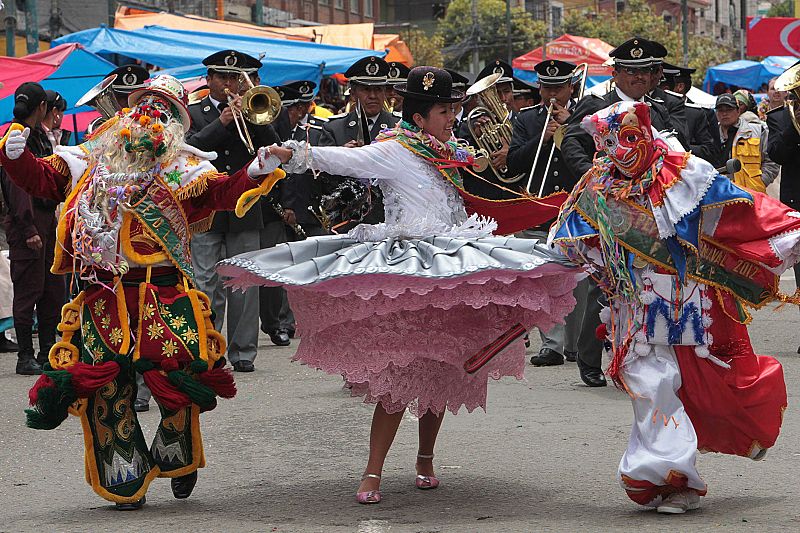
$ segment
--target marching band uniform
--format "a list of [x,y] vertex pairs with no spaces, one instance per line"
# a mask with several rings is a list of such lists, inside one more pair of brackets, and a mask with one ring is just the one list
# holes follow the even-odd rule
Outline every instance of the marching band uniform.
[[[509,175],[521,174],[525,175],[519,183],[526,185],[541,138],[547,126],[548,110],[549,102],[543,102],[527,110],[522,111],[514,124],[513,134],[507,161]],[[563,364],[565,356],[570,360],[574,360],[577,349],[576,345],[583,307],[582,303],[578,297],[575,310],[568,316],[565,324],[557,324],[549,331],[540,331],[542,345],[539,354],[531,358],[532,364],[539,366]],[[549,157],[554,142],[553,138],[543,143],[530,188],[531,194],[537,195],[544,179],[545,186],[540,196],[561,195],[563,202],[577,181],[567,167],[561,152],[558,148],[553,149],[552,161]],[[556,60],[547,60],[537,64],[534,68],[538,75],[540,86],[545,87],[572,86],[573,74],[577,66],[568,62]],[[517,236],[546,240],[549,228],[555,218],[522,232]],[[574,101],[570,99],[565,103],[568,109],[574,107]],[[546,179],[544,173],[549,161],[549,167]]]
[[[244,292],[225,289],[215,270],[216,263],[224,258],[260,248],[260,233],[269,222],[281,220],[273,212],[271,220],[265,221],[260,202],[241,219],[221,211],[209,220],[207,227],[199,229],[192,242],[192,255],[198,286],[211,300],[216,330],[221,329],[227,315],[228,358],[236,371],[252,371],[258,345],[259,325],[259,304],[258,291],[254,290]],[[236,172],[252,159],[233,122],[225,127],[219,118],[227,102],[214,101],[210,94],[199,102],[188,107],[193,123],[187,134],[186,143],[201,150],[216,153],[217,157],[212,163],[219,172]],[[261,62],[251,56],[230,49],[209,55],[202,63],[212,72],[247,75],[261,67]],[[246,125],[255,146],[267,146],[280,141],[271,125],[260,126],[247,123]]]
[[[329,122],[324,125],[319,141],[319,146],[343,146],[350,141],[357,140],[361,128],[356,109],[346,114],[330,117]],[[383,59],[376,56],[370,56],[361,59],[349,67],[345,74],[351,85],[356,84],[370,86],[385,86],[388,80],[389,66]],[[364,198],[364,209],[368,211],[362,221],[368,223],[379,223],[385,219],[380,188],[376,187],[370,187],[368,197],[362,186],[353,180],[348,179],[354,188],[361,190],[361,194]],[[366,127],[368,131],[363,131],[365,144],[372,142],[382,130],[393,128],[398,121],[398,117],[383,109],[374,117],[366,117]],[[324,176],[323,180],[329,184],[332,181],[338,184],[342,181],[342,177],[330,177]],[[340,227],[338,231],[345,231],[355,225],[351,223]],[[337,223],[346,221],[337,219]]]
[[[595,145],[590,135],[581,128],[581,121],[586,117],[617,102],[633,100],[617,86],[603,96],[587,95],[578,103],[570,119],[562,144],[562,152],[569,154],[565,161],[577,180],[592,168],[592,162],[595,152]],[[580,331],[578,345],[578,365],[581,378],[588,386],[605,386],[606,382],[601,368],[603,344],[595,337],[594,332],[599,324],[599,313],[602,306],[603,292],[589,279],[587,297],[578,299],[587,302]],[[609,54],[614,60],[614,67],[649,68],[660,63],[667,51],[658,43],[637,37],[627,41],[613,50]],[[648,103],[650,107],[651,123],[659,131],[671,129],[668,113],[665,107],[660,103],[649,99]]]
[[[31,390],[27,424],[34,429],[54,429],[70,414],[80,417],[84,432],[86,479],[97,494],[122,508],[140,508],[149,485],[155,477],[171,477],[174,497],[187,498],[205,461],[198,414],[216,407],[216,395],[228,398],[236,394],[232,376],[224,367],[225,340],[212,326],[209,299],[196,288],[189,247],[192,232],[220,209],[246,211],[254,199],[267,192],[284,173],[278,169],[262,181],[266,159],[262,150],[257,161],[233,175],[220,174],[209,162],[213,155],[184,144],[181,133],[190,123],[183,86],[174,77],[163,75],[130,95],[130,107],[105,123],[86,143],[76,147],[59,147],[54,155],[40,160],[16,143],[25,136],[11,131],[3,140],[0,162],[13,181],[33,195],[65,203],[58,225],[53,273],[78,275],[81,292],[62,308],[61,339],[50,352],[44,373]],[[162,416],[152,446],[146,444],[133,407],[136,390],[135,373],[142,373],[160,407]],[[115,154],[152,154],[150,167],[131,168],[128,172],[112,173]],[[171,160],[157,161],[165,153]]]
[[758,308],[773,300],[793,301],[778,292],[779,274],[800,259],[800,214],[766,195],[742,189],[717,173],[712,165],[685,152],[672,152],[660,136],[653,138],[649,111],[645,103],[619,102],[584,119],[583,127],[594,137],[598,151],[604,151],[574,189],[551,233],[552,241],[576,262],[591,265],[608,301],[599,335],[611,342],[613,357],[608,373],[631,398],[635,417],[630,440],[619,466],[620,483],[633,501],[665,513],[680,513],[697,508],[706,488],[695,467],[697,450],[733,454],[760,460],[778,436],[787,399],[781,366],[773,357],[754,355],[747,333],[748,307]]
[[[150,75],[147,69],[139,65],[133,64],[121,66],[110,72],[106,77],[116,76],[110,87],[120,109],[127,107],[127,99],[131,92],[143,88]],[[91,121],[87,128],[87,135],[92,133],[108,120],[105,116],[101,116]]]

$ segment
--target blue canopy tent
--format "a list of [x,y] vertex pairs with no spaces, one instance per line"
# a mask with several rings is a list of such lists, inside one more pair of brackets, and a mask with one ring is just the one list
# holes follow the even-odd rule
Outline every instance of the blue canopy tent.
[[[41,79],[33,79],[29,81],[36,81],[46,89],[54,90],[63,96],[67,103],[67,109],[65,114],[70,115],[92,110],[92,108],[84,106],[76,108],[75,103],[92,87],[101,81],[116,66],[96,54],[76,46],[51,74]],[[0,124],[4,124],[13,120],[14,95],[12,94],[0,100]],[[70,119],[65,120],[65,126],[70,126]]]
[[264,65],[260,71],[262,82],[273,85],[301,79],[312,80],[319,84],[322,76],[344,71],[357,60],[370,55],[385,55],[385,52],[320,44],[315,43],[245,36],[223,35],[183,30],[175,30],[157,26],[150,26],[134,31],[121,30],[101,27],[74,33],[55,40],[54,44],[73,42],[80,43],[88,50],[105,57],[124,56],[157,66],[183,78],[206,74],[201,60],[218,50],[235,49],[257,57],[266,54],[262,60]]
[[778,75],[798,60],[794,57],[770,56],[759,62],[747,60],[738,60],[708,68],[704,79],[703,88],[706,92],[712,93],[716,84],[720,83],[744,88],[754,92],[758,91],[760,87],[774,77]]

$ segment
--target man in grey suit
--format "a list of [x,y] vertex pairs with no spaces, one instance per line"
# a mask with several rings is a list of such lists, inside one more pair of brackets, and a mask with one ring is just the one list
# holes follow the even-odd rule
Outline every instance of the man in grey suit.
[[[261,206],[255,206],[242,218],[238,218],[232,213],[217,213],[210,228],[196,228],[195,231],[207,231],[195,234],[191,246],[194,267],[199,288],[208,295],[211,301],[216,329],[221,330],[227,305],[227,321],[228,357],[235,371],[250,372],[254,370],[253,362],[257,352],[259,317],[259,300],[257,287],[243,292],[224,289],[215,269],[216,262],[241,253],[258,250],[260,246],[260,230],[265,228]],[[232,111],[228,103],[229,95],[233,98],[233,106],[241,107],[240,92],[247,87],[244,77],[256,73],[262,64],[258,59],[234,50],[224,50],[210,55],[203,62],[208,68],[209,95],[197,103],[189,106],[192,125],[187,135],[188,144],[205,151],[215,151],[219,157],[212,162],[219,171],[232,173],[238,171],[252,159],[237,130]],[[280,142],[271,125],[258,126],[246,123],[255,148]],[[270,194],[280,194],[276,189]]]

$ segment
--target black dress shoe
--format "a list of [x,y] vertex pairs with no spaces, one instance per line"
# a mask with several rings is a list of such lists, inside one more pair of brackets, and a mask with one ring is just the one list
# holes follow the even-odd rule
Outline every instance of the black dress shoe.
[[566,361],[571,362],[576,362],[577,360],[578,353],[577,352],[567,351],[565,349],[564,356]]
[[287,334],[290,339],[294,339],[295,337],[296,331],[294,328],[290,328],[287,330]]
[[280,329],[276,331],[269,334],[272,343],[278,346],[289,346],[291,342],[287,331]]
[[6,337],[5,333],[0,333],[0,353],[7,353],[18,352],[19,348],[18,344],[17,344]]
[[233,370],[237,372],[254,372],[254,366],[253,362],[245,360],[241,360],[233,363]]
[[197,471],[195,470],[189,474],[171,479],[171,486],[174,497],[178,499],[184,499],[190,496],[196,484],[198,477]]
[[42,369],[32,356],[30,358],[24,359],[17,362],[15,371],[17,375],[42,375]]
[[606,379],[601,368],[586,365],[579,357],[576,361],[579,369],[579,373],[582,380],[588,387],[603,387],[607,386]]
[[554,350],[547,348],[542,348],[537,355],[531,357],[530,361],[533,366],[549,366],[564,365],[564,357]]
[[146,502],[146,497],[144,496],[139,500],[132,503],[115,503],[116,510],[123,511],[129,511],[141,509]]
[[139,412],[145,412],[149,411],[149,400],[141,399],[137,398],[134,403],[134,411]]

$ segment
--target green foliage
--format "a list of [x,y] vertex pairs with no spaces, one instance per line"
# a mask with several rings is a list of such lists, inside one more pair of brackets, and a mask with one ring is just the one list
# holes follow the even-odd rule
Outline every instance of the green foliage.
[[[469,64],[474,46],[478,46],[480,59],[485,62],[498,58],[507,59],[506,0],[478,0],[477,9],[477,27],[472,25],[471,0],[452,0],[448,6],[446,16],[440,21],[437,31],[445,46],[443,52],[448,67],[460,70],[469,70]],[[512,8],[511,13],[512,57],[516,57],[544,43],[546,32],[545,22],[534,20],[531,14],[521,8]]]
[[794,17],[794,4],[793,0],[785,0],[785,1],[771,6],[766,15],[768,17]]
[[443,60],[442,49],[444,45],[443,37],[437,33],[433,36],[429,36],[422,30],[415,28],[400,31],[401,38],[409,48],[414,58],[415,65],[423,65],[439,67],[443,67]]
[[[678,65],[683,65],[683,43],[680,27],[672,28],[656,15],[644,0],[633,0],[626,3],[625,10],[615,17],[613,13],[604,13],[594,17],[584,12],[573,10],[567,12],[562,22],[562,32],[570,34],[598,38],[615,46],[634,36],[640,36],[663,43],[669,53],[666,61]],[[706,37],[689,35],[689,66],[698,69],[692,78],[696,85],[701,85],[707,67],[730,61],[734,58],[735,50]]]

